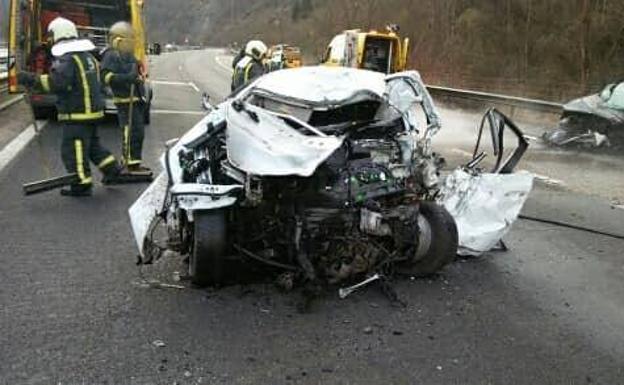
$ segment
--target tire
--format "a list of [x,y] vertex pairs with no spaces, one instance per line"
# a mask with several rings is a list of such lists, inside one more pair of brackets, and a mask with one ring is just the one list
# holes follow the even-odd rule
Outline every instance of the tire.
[[203,211],[194,213],[194,232],[192,248],[189,260],[189,273],[192,283],[199,286],[219,286],[225,284],[226,270],[227,230],[225,212],[221,210],[215,210],[213,211]]
[[55,115],[55,109],[52,107],[33,107],[33,113],[35,117],[35,119],[40,120],[52,119]]
[[399,271],[402,273],[418,277],[425,277],[436,273],[455,260],[458,248],[458,230],[454,219],[451,215],[444,207],[432,202],[422,202],[420,206],[419,225],[421,231],[419,247],[414,260],[406,263],[400,266]]

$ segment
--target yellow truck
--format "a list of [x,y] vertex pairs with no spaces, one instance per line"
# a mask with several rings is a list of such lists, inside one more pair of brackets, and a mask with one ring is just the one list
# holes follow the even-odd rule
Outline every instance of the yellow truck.
[[[9,91],[15,93],[23,91],[17,82],[17,73],[22,70],[43,74],[48,72],[52,64],[51,46],[46,38],[48,24],[57,17],[61,16],[73,21],[77,26],[81,38],[90,38],[98,49],[94,53],[97,58],[108,43],[108,28],[116,22],[121,20],[130,22],[135,29],[136,39],[135,54],[146,77],[149,73],[146,52],[146,39],[143,18],[144,0],[10,0],[9,7]],[[45,116],[54,108],[55,97],[49,94],[33,93],[31,99],[36,115]],[[152,93],[148,83],[146,83],[147,106],[145,120],[149,122],[151,99]],[[107,111],[111,112],[115,111],[110,90],[102,90],[106,93]]]
[[401,39],[398,33],[399,29],[397,25],[390,25],[382,32],[374,30],[364,31],[357,29],[345,31],[332,39],[322,59],[322,65],[338,66],[365,69],[390,74],[406,70],[409,53],[409,38]]

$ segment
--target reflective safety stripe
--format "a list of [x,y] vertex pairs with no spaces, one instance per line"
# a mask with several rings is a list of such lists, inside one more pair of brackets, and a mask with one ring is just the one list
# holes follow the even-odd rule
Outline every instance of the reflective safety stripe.
[[104,111],[98,111],[100,112],[82,113],[60,114],[58,114],[58,121],[80,121],[95,120],[100,119],[104,117]]
[[130,129],[129,125],[124,126],[123,149],[123,157],[124,165],[129,166],[141,164],[143,160],[132,159],[131,153],[130,134]]
[[101,162],[98,164],[98,168],[101,169],[105,168],[115,162],[115,157],[112,155],[110,155]]
[[77,65],[79,69],[80,74],[83,88],[84,95],[84,99],[85,113],[89,115],[92,111],[91,98],[91,91],[89,86],[87,77],[85,69],[83,63],[77,55],[72,55],[73,58]]
[[75,155],[76,163],[76,170],[80,180],[80,184],[86,185],[92,183],[92,178],[86,176],[84,164],[84,157],[83,144],[81,140],[77,139],[74,142]]
[[135,97],[131,99],[130,97],[126,98],[113,97],[113,102],[116,104],[128,104],[131,102],[137,102],[141,100],[140,98],[136,97]]
[[130,129],[129,125],[125,125],[124,128],[123,146],[123,151],[124,163],[127,165],[130,159],[130,145],[129,141]]
[[245,69],[244,81],[245,83],[249,82],[249,74],[252,68],[254,63],[252,62],[250,62]]
[[40,78],[40,82],[42,87],[45,92],[50,92],[51,90],[49,78],[49,75],[41,75]]
[[105,84],[109,85],[111,81],[114,76],[114,73],[110,72],[111,73],[106,74],[105,79],[104,77]]

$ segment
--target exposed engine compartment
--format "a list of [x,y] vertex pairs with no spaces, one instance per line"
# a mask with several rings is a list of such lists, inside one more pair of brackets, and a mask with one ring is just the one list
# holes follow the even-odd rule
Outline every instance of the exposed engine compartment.
[[[391,262],[413,262],[424,255],[418,253],[419,241],[419,202],[430,198],[429,194],[438,183],[439,169],[444,160],[434,155],[430,158],[436,171],[427,180],[418,169],[425,161],[414,162],[415,153],[408,143],[411,139],[398,120],[379,124],[361,125],[342,132],[347,137],[340,147],[309,177],[263,177],[245,176],[231,172],[235,169],[228,163],[226,144],[227,124],[209,128],[205,137],[188,144],[178,155],[183,176],[183,183],[241,184],[245,187],[239,191],[239,204],[228,213],[227,227],[231,253],[238,253],[276,267],[289,267],[292,272],[303,266],[303,272],[309,280],[319,279],[333,284],[372,271],[380,271]],[[179,251],[189,250],[189,245],[181,245]]]

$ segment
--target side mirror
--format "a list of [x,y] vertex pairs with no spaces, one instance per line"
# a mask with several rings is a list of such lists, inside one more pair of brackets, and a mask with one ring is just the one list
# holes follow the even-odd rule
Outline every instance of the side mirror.
[[210,97],[208,93],[206,92],[205,91],[202,95],[202,108],[207,111],[209,112],[213,110],[214,110],[214,106],[210,103]]

